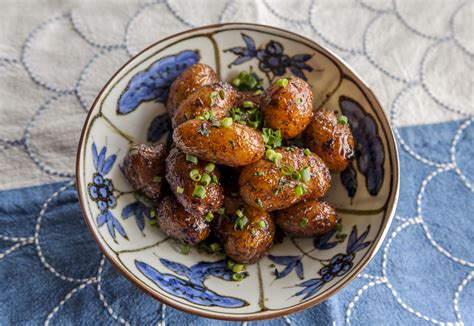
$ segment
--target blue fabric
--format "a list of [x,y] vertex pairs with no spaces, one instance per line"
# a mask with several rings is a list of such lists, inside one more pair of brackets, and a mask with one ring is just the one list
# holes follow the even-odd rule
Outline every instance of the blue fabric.
[[[295,315],[259,323],[263,325],[333,325],[353,324],[358,325],[427,325],[433,322],[450,322],[463,321],[465,325],[474,325],[474,284],[472,280],[474,255],[474,238],[472,234],[474,227],[474,196],[471,188],[474,171],[474,123],[462,129],[455,150],[457,172],[448,167],[448,171],[423,163],[408,152],[408,148],[400,148],[401,170],[401,191],[397,216],[381,250],[361,276],[331,299],[317,306]],[[55,325],[75,324],[94,325],[111,325],[127,321],[133,324],[156,324],[163,316],[167,325],[225,325],[230,323],[206,319],[187,314],[168,307],[163,311],[161,304],[134,287],[107,262],[100,268],[101,254],[88,231],[81,214],[74,185],[67,187],[46,204],[46,210],[41,214],[44,203],[67,183],[58,183],[36,187],[0,192],[0,325],[14,324],[29,325],[43,324],[46,320]],[[433,162],[450,163],[453,137],[465,120],[442,124],[398,129],[400,134],[412,151]],[[468,179],[463,181],[459,174],[463,175]],[[382,264],[386,253],[386,265]],[[59,304],[59,311],[53,311]]]

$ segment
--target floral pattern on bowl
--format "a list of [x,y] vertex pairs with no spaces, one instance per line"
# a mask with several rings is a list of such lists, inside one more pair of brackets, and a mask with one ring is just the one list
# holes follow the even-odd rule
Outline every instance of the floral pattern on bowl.
[[[376,253],[391,223],[398,196],[398,157],[391,129],[377,99],[356,74],[332,53],[311,41],[297,35],[270,27],[250,24],[226,24],[187,31],[159,42],[144,50],[118,71],[99,94],[85,123],[78,152],[77,169],[79,196],[85,219],[95,239],[105,254],[123,274],[154,297],[174,307],[206,317],[233,320],[250,320],[276,317],[303,309],[328,298],[357,275]],[[333,176],[333,184],[327,198],[336,208],[342,223],[340,228],[323,236],[310,239],[286,238],[271,249],[269,255],[256,264],[247,266],[246,278],[239,282],[234,281],[223,256],[209,255],[194,247],[189,254],[181,254],[178,245],[159,231],[152,222],[155,212],[146,200],[134,192],[126,180],[120,166],[127,149],[135,142],[169,142],[170,121],[164,105],[170,84],[185,68],[197,62],[207,63],[215,68],[221,79],[229,80],[242,70],[250,69],[267,84],[277,77],[295,75],[305,79],[313,88],[316,109],[323,107],[341,112],[347,116],[358,144],[357,160],[338,176]]]

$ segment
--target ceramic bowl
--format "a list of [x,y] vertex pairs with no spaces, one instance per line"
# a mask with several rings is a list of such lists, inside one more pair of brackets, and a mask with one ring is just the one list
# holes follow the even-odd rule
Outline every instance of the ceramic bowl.
[[[374,257],[390,226],[397,202],[399,182],[399,163],[394,137],[381,105],[371,90],[351,68],[329,50],[304,37],[273,27],[251,24],[232,23],[193,29],[164,39],[143,50],[113,75],[98,95],[85,122],[77,154],[77,182],[80,201],[85,219],[95,240],[108,259],[132,282],[149,294],[164,303],[187,312],[211,318],[231,320],[251,320],[272,318],[296,312],[322,302],[348,284]],[[271,249],[268,255],[256,264],[247,266],[248,277],[239,282],[233,281],[222,257],[209,255],[194,248],[186,255],[181,253],[175,241],[166,237],[151,221],[151,210],[134,194],[121,169],[123,158],[131,144],[163,142],[169,139],[170,123],[165,107],[168,89],[173,80],[188,66],[199,62],[208,64],[215,69],[222,80],[230,80],[243,70],[252,69],[267,85],[272,79],[293,75],[307,80],[314,92],[314,107],[339,111],[348,117],[358,146],[358,157],[346,171],[334,176],[327,200],[335,206],[342,221],[343,230],[320,237],[301,239],[286,238]]]

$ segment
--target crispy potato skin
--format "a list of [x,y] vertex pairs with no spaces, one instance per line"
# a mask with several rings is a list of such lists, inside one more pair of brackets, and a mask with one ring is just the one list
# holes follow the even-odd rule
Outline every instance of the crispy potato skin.
[[238,107],[243,107],[243,103],[247,101],[249,101],[253,103],[255,107],[260,107],[261,105],[262,96],[261,94],[257,95],[256,96],[255,91],[238,91],[237,94],[235,106]]
[[[215,174],[220,181],[220,173],[217,165],[212,173],[206,172],[205,167],[208,162],[200,159],[197,164],[186,161],[186,154],[175,148],[170,151],[170,153],[166,159],[166,178],[172,191],[175,195],[178,201],[184,208],[188,212],[197,216],[203,216],[209,212],[213,212],[222,206],[224,197],[223,193],[223,189],[221,185],[211,183],[205,187],[207,196],[202,199],[193,197],[192,194],[195,188],[200,182],[193,181],[190,176],[190,171],[197,169],[202,176],[205,172],[211,176]],[[184,189],[183,193],[177,193],[178,186]]]
[[313,114],[313,94],[308,84],[300,78],[293,77],[288,79],[288,83],[286,87],[282,87],[278,86],[276,80],[266,91],[262,103],[261,108],[264,113],[267,126],[276,129],[280,129],[283,138],[293,138],[302,133],[309,123]]
[[183,100],[184,100],[192,93],[199,88],[205,85],[216,83],[218,79],[216,72],[209,66],[205,64],[199,63],[189,67],[179,76],[175,80],[170,87],[167,103],[167,108],[170,116],[172,117],[175,111]]
[[[173,133],[173,139],[177,147],[183,151],[194,155],[204,160],[233,167],[244,166],[257,161],[263,156],[265,149],[263,139],[260,133],[251,128],[241,124],[233,123],[229,128],[217,127],[212,127],[210,121],[194,120],[190,120],[176,127]],[[208,131],[207,135],[198,132],[203,129]]]
[[[280,210],[291,206],[299,202],[309,198],[318,198],[324,196],[330,187],[331,177],[328,169],[322,160],[316,154],[312,153],[306,156],[303,149],[295,147],[291,147],[292,151],[288,151],[288,148],[279,148],[275,151],[282,154],[280,166],[288,165],[299,171],[306,167],[310,167],[311,178],[306,185],[307,191],[299,197],[295,195],[295,187],[302,181],[292,181],[290,176],[285,176],[277,165],[273,162],[263,158],[254,163],[244,167],[239,178],[239,191],[242,198],[247,204],[268,211]],[[258,198],[261,202],[261,206],[257,205]]]
[[200,216],[195,216],[185,211],[183,207],[178,202],[174,196],[166,196],[160,203],[157,209],[157,225],[165,234],[186,244],[191,245],[195,245],[207,238],[210,232],[210,228],[204,217]]
[[[228,115],[229,111],[235,103],[236,99],[236,92],[232,86],[227,83],[220,82],[210,85],[206,85],[199,88],[191,94],[183,101],[181,103],[175,112],[172,118],[172,124],[173,128],[186,121],[194,118],[200,115],[202,116],[207,111],[212,112],[215,119],[220,120]],[[217,94],[212,101],[211,96],[214,91]],[[221,95],[225,95],[222,99]]]
[[[256,262],[265,255],[272,245],[275,233],[275,228],[274,223],[269,213],[245,204],[240,198],[231,198],[225,197],[224,204],[226,216],[218,215],[215,221],[215,228],[219,237],[223,243],[226,254],[235,261],[247,264],[252,264]],[[248,219],[248,223],[242,230],[234,228],[235,211],[240,208]],[[266,224],[265,228],[261,228],[258,224],[262,219]]]
[[308,199],[288,208],[281,210],[275,212],[276,222],[287,234],[298,237],[311,237],[324,234],[330,231],[337,224],[337,216],[334,208],[326,202],[312,199]]
[[[134,189],[141,192],[146,196],[154,200],[158,200],[162,192],[165,181],[164,177],[165,173],[165,161],[168,151],[164,144],[151,145],[143,144],[139,144],[131,147],[124,159],[124,172],[126,177]],[[157,182],[152,179],[157,176],[162,177],[161,182]]]
[[317,112],[311,121],[304,133],[305,142],[308,148],[320,156],[325,161],[331,172],[341,172],[348,166],[349,162],[355,155],[355,143],[349,124],[345,125],[338,123],[336,114],[331,111],[322,110]]

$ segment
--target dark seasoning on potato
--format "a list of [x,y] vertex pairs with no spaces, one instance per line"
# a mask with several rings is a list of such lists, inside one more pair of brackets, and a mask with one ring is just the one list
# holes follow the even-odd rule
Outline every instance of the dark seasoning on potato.
[[[336,228],[336,239],[344,239],[335,209],[321,199],[328,191],[331,183],[331,174],[345,169],[354,155],[355,145],[347,118],[330,111],[320,110],[313,113],[313,95],[309,86],[304,80],[294,77],[277,79],[264,91],[261,80],[252,72],[242,72],[229,83],[218,81],[216,71],[204,64],[195,64],[185,71],[171,84],[167,107],[172,120],[174,146],[169,152],[164,144],[153,145],[139,144],[130,149],[124,161],[124,172],[131,185],[141,194],[136,198],[148,198],[159,228],[168,236],[182,243],[181,252],[188,255],[192,245],[214,253],[224,251],[236,282],[246,277],[245,264],[252,264],[264,257],[275,241],[277,228],[292,237],[311,237],[327,233]],[[283,140],[294,138],[303,134],[307,148],[292,146],[282,146]],[[168,185],[171,193],[165,194]]]

